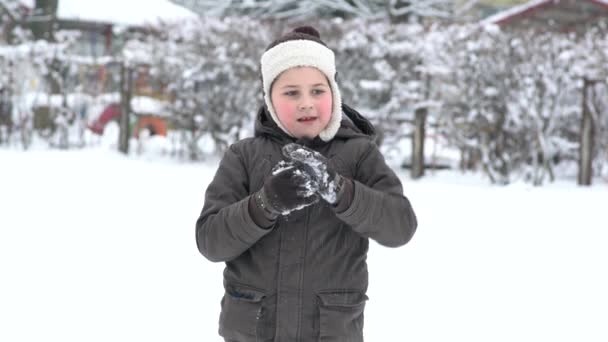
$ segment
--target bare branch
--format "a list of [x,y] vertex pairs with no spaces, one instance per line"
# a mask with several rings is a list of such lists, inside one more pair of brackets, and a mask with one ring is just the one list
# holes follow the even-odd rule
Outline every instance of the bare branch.
[[16,23],[18,21],[16,13],[14,13],[12,9],[11,9],[6,1],[0,1],[0,9],[1,9],[8,15],[10,20],[12,23]]

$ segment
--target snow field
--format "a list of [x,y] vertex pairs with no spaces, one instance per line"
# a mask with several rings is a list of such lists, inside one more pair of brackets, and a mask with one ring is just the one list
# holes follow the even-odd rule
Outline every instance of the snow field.
[[[204,191],[217,167],[218,159],[196,164],[122,156],[99,148],[76,151],[0,151],[0,341],[222,341],[217,334],[223,265],[208,262],[197,251],[194,238],[194,223],[203,205]],[[570,180],[538,188],[517,184],[506,187],[493,187],[473,177],[441,172],[415,183],[401,173],[405,191],[418,214],[419,230],[410,244],[394,250],[372,243],[369,255],[370,283],[366,313],[365,341],[518,341],[608,341],[608,278],[605,265],[608,256],[605,211],[608,187],[600,183],[591,188],[578,188]]]

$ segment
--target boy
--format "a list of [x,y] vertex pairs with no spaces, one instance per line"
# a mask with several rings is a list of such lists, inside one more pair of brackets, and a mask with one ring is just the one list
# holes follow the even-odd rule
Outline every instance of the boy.
[[385,246],[396,247],[406,244],[414,234],[417,224],[416,217],[397,177],[387,165],[373,140],[374,127],[357,112],[342,103],[340,92],[335,80],[335,54],[321,41],[319,33],[313,27],[299,27],[270,44],[260,60],[265,103],[258,113],[254,136],[233,144],[224,155],[214,179],[207,188],[204,207],[196,225],[196,241],[200,252],[211,261],[227,263],[224,273],[225,294],[222,300],[219,333],[227,341],[249,342],[272,341],[340,341],[363,342],[363,317],[368,281],[366,258],[370,237]]

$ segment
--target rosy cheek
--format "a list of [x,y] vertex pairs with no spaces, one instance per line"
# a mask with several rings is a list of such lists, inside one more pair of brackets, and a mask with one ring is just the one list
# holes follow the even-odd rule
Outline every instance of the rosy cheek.
[[275,101],[277,102],[273,104],[276,113],[279,118],[282,122],[284,121],[288,121],[292,118],[294,117],[295,109],[293,105],[288,102],[284,101]]
[[331,94],[326,94],[326,95],[320,98],[318,104],[318,111],[324,114],[325,115],[331,115],[332,109],[332,98]]

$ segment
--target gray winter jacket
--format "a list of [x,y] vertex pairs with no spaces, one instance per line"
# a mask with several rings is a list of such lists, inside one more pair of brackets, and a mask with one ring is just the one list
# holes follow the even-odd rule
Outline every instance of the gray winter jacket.
[[254,223],[248,209],[248,197],[260,189],[273,166],[281,160],[281,147],[294,140],[279,129],[264,109],[259,112],[254,137],[237,142],[227,150],[212,181],[207,188],[203,210],[196,224],[196,242],[201,253],[212,262],[225,262],[224,280],[225,294],[221,302],[219,332],[227,341],[250,342],[309,342],[313,341],[340,342],[363,342],[363,317],[368,281],[366,258],[370,237],[385,246],[394,247],[406,244],[414,234],[417,224],[416,218],[408,199],[404,197],[400,180],[388,166],[373,140],[373,126],[350,107],[344,106],[346,116],[335,138],[326,144],[319,140],[312,148],[327,156],[340,174],[354,180],[354,197],[351,206],[343,212],[337,213],[324,201],[279,218],[271,229],[263,229]]

